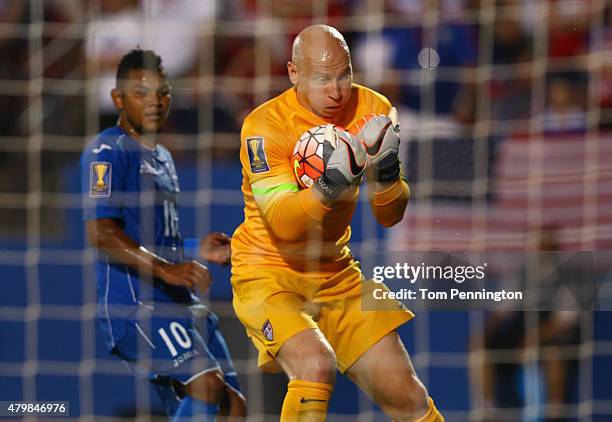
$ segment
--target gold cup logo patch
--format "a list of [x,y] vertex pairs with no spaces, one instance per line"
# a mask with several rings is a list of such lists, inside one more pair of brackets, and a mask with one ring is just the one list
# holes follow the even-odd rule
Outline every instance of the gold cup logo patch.
[[101,190],[105,189],[106,185],[104,181],[104,176],[105,176],[108,169],[108,165],[106,164],[99,163],[94,165],[94,169],[96,176],[97,179],[96,184],[96,189]]
[[248,155],[251,171],[254,173],[261,173],[269,170],[270,168],[268,164],[264,149],[264,138],[259,136],[257,137],[251,137],[246,140]]
[[253,164],[255,165],[259,164],[261,160],[260,160],[258,152],[259,151],[259,147],[261,143],[261,139],[259,138],[252,138],[250,139],[249,140],[249,147],[251,151],[253,159],[252,160]]

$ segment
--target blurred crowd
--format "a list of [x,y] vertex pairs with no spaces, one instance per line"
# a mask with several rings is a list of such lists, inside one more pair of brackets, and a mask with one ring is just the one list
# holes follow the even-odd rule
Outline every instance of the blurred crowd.
[[[0,21],[7,25],[0,36],[0,50],[6,59],[1,66],[0,110],[5,117],[0,124],[1,135],[27,135],[33,128],[26,112],[30,104],[28,82],[39,76],[37,49],[42,48],[44,132],[72,135],[83,135],[88,127],[82,111],[99,112],[101,125],[113,124],[114,115],[108,92],[113,86],[114,68],[121,54],[137,45],[159,51],[172,78],[178,81],[175,92],[175,113],[169,132],[194,133],[205,131],[237,132],[243,117],[257,104],[288,87],[286,65],[294,35],[319,16],[344,31],[353,52],[356,80],[381,90],[411,118],[435,124],[435,132],[486,121],[492,122],[492,133],[551,133],[580,131],[597,126],[609,126],[612,101],[612,7],[603,0],[551,0],[536,2],[524,0],[387,0],[269,1],[243,0],[201,2],[196,0],[90,0],[82,2],[55,0],[40,2],[1,0]],[[28,37],[33,34],[24,23],[42,24],[42,45]],[[202,118],[199,108],[214,107],[213,119]],[[590,118],[587,112],[596,110],[598,115]],[[93,104],[87,104],[87,95],[94,97]],[[20,95],[16,87],[26,87]]]
[[[254,107],[290,86],[285,70],[294,36],[305,26],[317,21],[334,25],[344,33],[351,48],[356,81],[383,92],[399,108],[405,141],[440,139],[433,154],[433,178],[472,178],[474,159],[473,142],[456,143],[460,140],[488,142],[489,164],[492,168],[497,143],[511,136],[578,134],[612,127],[612,4],[604,0],[307,0],[231,0],[227,1],[171,0],[52,0],[44,1],[0,0],[0,52],[5,59],[0,65],[0,136],[17,138],[40,134],[44,145],[73,143],[76,154],[86,138],[116,121],[109,94],[114,82],[114,69],[120,57],[133,47],[154,48],[163,58],[174,85],[173,110],[166,132],[207,141],[216,157],[235,157],[241,121]],[[0,164],[27,166],[27,155],[0,153]],[[180,136],[167,136],[164,142],[172,148],[182,142]],[[418,154],[419,141],[408,145],[409,154]],[[437,166],[453,155],[455,166]],[[190,156],[177,147],[176,158]],[[20,189],[11,184],[13,190],[27,191],[25,178]],[[42,165],[56,162],[51,153]]]

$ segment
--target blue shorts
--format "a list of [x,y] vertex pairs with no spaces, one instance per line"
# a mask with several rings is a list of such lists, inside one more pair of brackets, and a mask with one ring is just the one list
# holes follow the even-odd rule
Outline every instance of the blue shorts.
[[226,383],[235,390],[240,391],[235,370],[224,339],[219,329],[217,316],[202,305],[171,305],[164,308],[156,305],[155,309],[147,305],[141,305],[126,323],[126,333],[116,342],[112,352],[122,358],[137,375],[148,379],[156,385],[163,385],[167,381],[175,380],[185,384],[207,372],[218,370],[224,374]]

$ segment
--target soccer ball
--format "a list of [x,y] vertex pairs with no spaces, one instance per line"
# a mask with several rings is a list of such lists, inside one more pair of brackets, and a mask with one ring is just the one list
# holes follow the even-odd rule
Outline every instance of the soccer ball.
[[325,140],[325,132],[326,126],[322,125],[313,127],[302,134],[296,144],[293,153],[293,167],[299,186],[304,189],[310,187],[323,173],[325,169],[324,150],[324,143],[328,142],[330,148],[333,148],[329,142]]

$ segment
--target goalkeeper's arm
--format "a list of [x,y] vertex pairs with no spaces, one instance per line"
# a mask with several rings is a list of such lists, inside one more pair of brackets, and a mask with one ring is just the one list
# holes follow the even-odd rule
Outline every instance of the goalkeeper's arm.
[[401,176],[401,171],[400,176],[395,182],[385,184],[377,183],[370,183],[370,190],[374,190],[370,195],[369,201],[372,212],[378,222],[385,227],[390,227],[402,220],[406,207],[410,197],[410,192],[408,184]]
[[[322,222],[326,215],[334,209],[338,214],[334,220],[337,226],[345,226],[349,224],[352,213],[351,207],[346,206],[345,199],[349,201],[354,200],[355,192],[352,188],[359,183],[366,166],[367,157],[363,148],[355,136],[340,130],[336,131],[332,125],[328,125],[325,137],[337,146],[332,149],[328,149],[325,155],[326,168],[322,177],[318,179],[311,188],[297,192],[297,186],[293,186],[286,191],[281,190],[282,183],[271,183],[271,178],[262,180],[251,185],[255,199],[267,222],[269,227],[278,238],[285,241],[295,241],[322,229]],[[347,211],[342,212],[342,206]]]
[[[308,189],[297,192],[286,192],[267,195],[263,193],[255,196],[257,202],[269,227],[277,238],[286,242],[296,241],[304,237],[308,234],[312,234],[314,230],[320,230],[322,220],[333,209],[320,202],[313,193],[312,189]],[[264,196],[273,196],[268,199]]]

